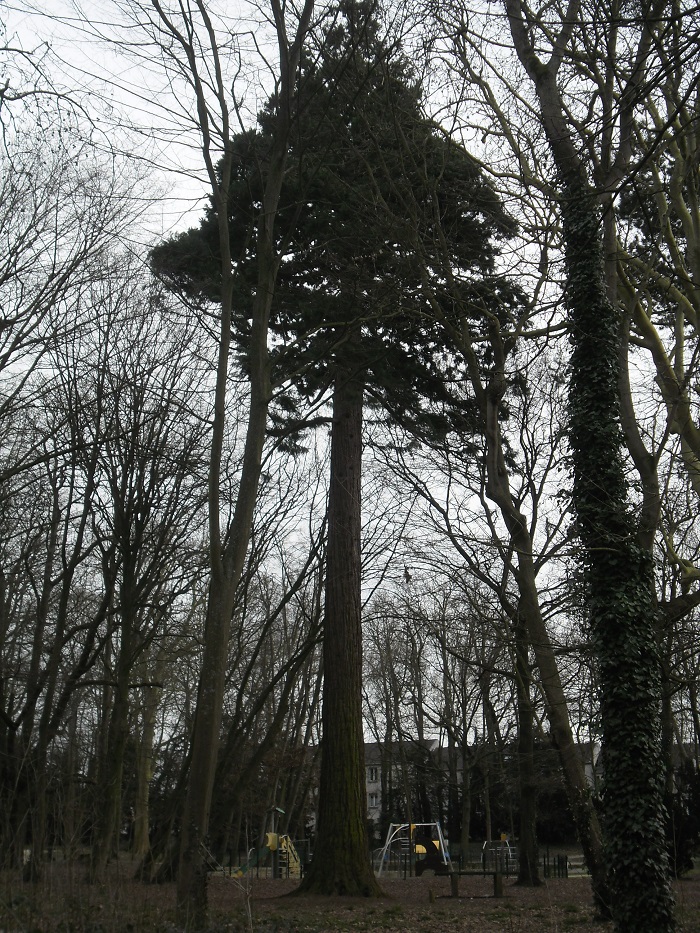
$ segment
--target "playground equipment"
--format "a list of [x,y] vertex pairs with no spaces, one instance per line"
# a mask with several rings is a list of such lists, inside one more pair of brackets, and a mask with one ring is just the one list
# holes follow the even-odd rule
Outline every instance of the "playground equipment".
[[405,875],[414,873],[419,877],[426,871],[444,875],[450,874],[452,868],[449,853],[439,822],[431,823],[414,823],[390,824],[384,846],[380,851],[375,869],[378,877],[386,870],[402,870]]
[[240,878],[253,868],[263,864],[271,866],[272,878],[296,877],[301,878],[301,859],[289,835],[276,833],[279,818],[284,815],[284,810],[274,805],[268,811],[269,824],[272,831],[266,833],[264,845],[257,849],[253,848],[249,850],[245,862],[231,872],[233,877]]
[[266,847],[273,855],[273,865],[275,860],[273,853],[277,852],[276,865],[277,870],[273,877],[292,877],[299,878],[301,874],[301,861],[297,851],[289,835],[278,835],[274,833],[268,833],[266,839]]
[[250,849],[245,862],[231,872],[232,877],[241,878],[252,869],[260,865],[266,864],[270,860],[273,878],[281,878],[288,877],[299,878],[301,874],[301,861],[297,851],[289,835],[279,835],[275,833],[267,833],[263,847]]
[[511,845],[507,836],[502,835],[500,840],[485,841],[482,848],[482,865],[485,871],[497,871],[507,876],[517,871],[518,855],[517,848]]

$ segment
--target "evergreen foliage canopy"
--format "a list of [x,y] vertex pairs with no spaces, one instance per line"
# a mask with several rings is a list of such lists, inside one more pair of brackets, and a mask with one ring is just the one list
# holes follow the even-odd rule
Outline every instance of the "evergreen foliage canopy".
[[[422,113],[422,90],[407,60],[381,36],[374,3],[341,2],[315,53],[308,51],[302,64],[297,121],[279,215],[281,266],[270,325],[276,340],[273,369],[277,386],[288,380],[295,387],[277,396],[276,420],[286,422],[295,409],[295,393],[314,396],[332,383],[339,365],[362,379],[368,395],[403,423],[422,428],[473,428],[474,413],[453,388],[458,376],[456,358],[424,295],[426,286],[443,299],[445,318],[454,320],[470,306],[477,329],[485,307],[493,313],[520,300],[517,289],[495,270],[499,239],[509,236],[515,227],[475,160]],[[235,137],[230,223],[235,270],[236,341],[244,360],[254,284],[255,226],[260,209],[260,178],[269,145],[271,103],[259,116],[258,127]],[[217,217],[211,205],[199,225],[154,249],[152,256],[155,269],[176,289],[199,301],[217,299]],[[459,312],[453,310],[444,278],[446,255],[460,282]],[[442,415],[429,415],[428,399]]]

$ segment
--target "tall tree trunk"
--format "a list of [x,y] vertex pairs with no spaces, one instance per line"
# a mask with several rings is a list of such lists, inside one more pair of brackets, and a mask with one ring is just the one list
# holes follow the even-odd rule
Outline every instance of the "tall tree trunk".
[[[193,729],[190,772],[182,824],[177,886],[178,922],[188,930],[207,927],[207,874],[202,849],[207,837],[219,742],[230,629],[236,589],[244,569],[258,489],[271,390],[268,342],[269,318],[279,270],[276,223],[295,110],[299,60],[313,10],[313,0],[305,0],[298,12],[297,31],[290,37],[288,12],[280,0],[271,0],[270,9],[276,32],[279,61],[273,140],[262,169],[262,202],[256,225],[257,275],[247,358],[250,376],[250,401],[240,479],[232,521],[228,535],[221,529],[221,480],[233,315],[233,272],[229,224],[229,190],[234,159],[227,86],[211,19],[203,3],[196,4],[206,29],[193,44],[194,20],[182,6],[183,24],[169,17],[158,3],[154,5],[173,50],[179,45],[181,66],[190,73],[195,91],[204,158],[218,220],[218,241],[221,264],[221,309],[208,486],[209,545],[211,574],[204,637],[204,647]],[[218,112],[210,113],[208,89],[213,78]],[[199,48],[205,49],[209,59],[201,61],[198,57]]]
[[[141,734],[137,749],[136,762],[136,780],[137,784],[134,820],[134,837],[132,851],[133,855],[141,860],[146,856],[150,846],[150,785],[153,775],[153,750],[158,709],[162,693],[162,688],[154,684],[142,686]],[[163,662],[159,656],[155,663],[153,680],[158,681],[162,675]],[[147,675],[147,668],[143,670]]]
[[[604,827],[611,891],[608,906],[619,933],[671,933],[675,925],[664,834],[663,773],[660,751],[659,709],[661,696],[652,553],[639,543],[637,526],[630,511],[623,463],[620,399],[620,362],[621,316],[606,287],[602,225],[596,192],[590,187],[583,159],[573,143],[571,127],[556,79],[578,14],[577,3],[571,6],[553,54],[545,65],[533,48],[522,0],[505,0],[516,53],[532,81],[538,100],[543,129],[558,171],[572,352],[569,394],[569,432],[574,472],[573,499],[582,543],[587,606],[601,683],[601,720],[604,748]],[[635,63],[619,96],[619,134],[616,173],[629,161],[633,106],[646,75],[646,61],[653,38],[648,23],[657,22],[662,6],[654,12],[644,6],[639,41]],[[604,160],[605,168],[613,168],[609,154]]]
[[336,378],[333,400],[333,422],[331,442],[331,466],[328,508],[328,547],[327,551],[325,621],[323,649],[324,686],[322,712],[323,731],[317,837],[312,864],[299,889],[307,894],[376,896],[380,891],[371,866],[367,828],[362,701],[361,554],[361,489],[363,386],[341,371]]
[[605,291],[599,213],[592,195],[577,181],[568,185],[562,199],[569,302],[573,350],[569,396],[571,442],[574,466],[574,501],[584,552],[587,602],[595,651],[600,670],[604,779],[604,824],[612,890],[612,911],[618,931],[662,933],[675,929],[665,843],[665,813],[663,803],[663,765],[660,752],[660,705],[661,693],[652,554],[638,543],[637,528],[629,507],[621,448],[619,385],[619,351],[621,318]]
[[209,817],[218,749],[227,655],[224,647],[227,641],[233,602],[230,582],[220,580],[210,586],[205,632],[205,651],[198,689],[189,778],[182,826],[177,884],[178,920],[188,930],[204,929],[208,912],[207,867],[201,851],[208,834]]
[[[582,762],[577,751],[568,714],[568,706],[550,636],[541,612],[533,547],[533,534],[512,493],[500,424],[501,407],[506,388],[505,368],[507,356],[514,349],[515,337],[504,339],[496,316],[489,317],[490,342],[493,358],[486,381],[481,360],[470,331],[469,319],[465,312],[460,333],[447,328],[463,355],[468,379],[481,415],[485,443],[486,479],[484,494],[498,506],[510,538],[510,548],[515,557],[513,569],[519,595],[518,610],[525,624],[539,673],[552,737],[559,754],[570,810],[591,876],[595,900],[600,907],[609,902],[606,883],[606,872],[601,829]],[[432,300],[437,319],[445,321],[439,303]],[[510,17],[513,4],[519,9],[519,0],[505,0]],[[425,271],[426,291],[430,295],[428,277]]]
[[[629,306],[620,326],[619,355],[619,387],[620,421],[627,448],[637,470],[641,483],[642,501],[637,522],[637,540],[641,549],[651,554],[660,519],[662,498],[658,474],[658,458],[650,453],[643,440],[635,414],[629,369],[629,337],[631,313]],[[672,700],[675,688],[671,674],[671,662],[674,638],[674,620],[660,610],[655,590],[651,594],[655,611],[658,646],[661,702],[660,735],[660,752],[664,770],[663,785],[663,796],[667,817],[666,830],[667,848],[672,857],[671,869],[675,871],[675,835],[672,818],[676,790],[674,776],[673,746],[674,738],[673,733],[674,717]],[[605,282],[609,300],[616,301],[620,291],[630,299],[627,288],[618,289],[617,238],[615,217],[612,207],[612,199],[607,199],[605,215],[603,219],[606,251]]]
[[461,825],[461,813],[460,806],[458,756],[458,750],[453,731],[451,728],[448,734],[448,753],[447,757],[448,767],[447,777],[448,781],[447,788],[448,792],[447,807],[447,836],[455,849],[459,844]]
[[463,748],[463,763],[461,797],[461,826],[460,847],[464,864],[466,865],[469,855],[471,820],[471,805],[472,801],[471,788],[471,774],[472,770],[471,751],[468,747],[465,740]]
[[257,496],[271,391],[267,341],[269,316],[277,272],[272,228],[281,186],[285,153],[277,152],[270,170],[264,211],[259,220],[258,243],[258,288],[254,302],[249,351],[250,399],[242,468],[230,532],[227,542],[221,528],[220,487],[226,412],[233,304],[233,284],[228,225],[228,203],[225,191],[230,179],[231,155],[229,151],[223,173],[224,181],[217,205],[219,221],[219,243],[222,256],[222,304],[208,488],[211,572],[204,637],[204,648],[194,720],[190,771],[182,825],[177,885],[178,920],[187,930],[206,926],[208,908],[207,887],[207,866],[202,852],[207,838],[219,743],[229,639],[236,590],[244,568]]
[[537,803],[536,798],[536,784],[534,768],[534,743],[533,710],[530,692],[532,679],[529,661],[529,643],[527,637],[527,628],[518,614],[515,626],[515,673],[517,697],[518,727],[518,763],[520,808],[519,867],[517,883],[521,885],[532,886],[540,884],[538,868],[538,851],[536,829]]
[[26,683],[27,702],[23,714],[23,725],[20,731],[21,743],[24,749],[18,785],[24,792],[19,798],[26,815],[21,816],[26,827],[32,829],[29,859],[25,861],[23,856],[23,879],[31,883],[40,881],[45,841],[47,778],[45,749],[38,742],[33,746],[33,734],[36,724],[36,712],[43,686],[42,663],[45,652],[46,633],[50,602],[54,587],[52,582],[53,570],[58,554],[58,536],[60,521],[59,489],[48,474],[53,488],[52,509],[42,583],[39,595]]
[[73,702],[68,719],[67,734],[66,764],[64,776],[63,805],[60,815],[61,823],[60,835],[62,839],[63,859],[65,863],[72,863],[75,858],[81,824],[81,818],[79,796],[77,792],[79,763],[78,750],[78,702]]
[[491,777],[493,769],[494,751],[494,739],[492,725],[492,720],[489,714],[490,671],[483,667],[479,677],[482,708],[483,737],[484,741],[481,759],[481,767],[483,778],[483,794],[485,817],[485,837],[487,842],[491,842],[493,838],[493,832],[491,802]]
[[129,684],[133,660],[133,632],[134,618],[127,602],[122,606],[123,614],[120,647],[116,667],[116,677],[113,701],[108,729],[105,755],[100,769],[97,790],[98,797],[96,826],[93,842],[89,875],[91,881],[102,881],[108,860],[118,852],[122,807],[122,783],[125,753],[129,731]]
[[[568,713],[568,706],[551,640],[540,609],[532,536],[525,517],[517,507],[510,491],[510,481],[505,459],[499,419],[501,402],[505,391],[505,350],[499,330],[494,326],[491,337],[494,360],[486,389],[474,376],[472,381],[481,403],[485,426],[487,479],[486,494],[498,506],[509,533],[512,549],[516,556],[515,576],[519,594],[518,613],[526,628],[540,676],[551,733],[558,752],[567,792],[568,802],[591,877],[595,899],[600,906],[608,903],[605,862],[600,824],[593,803],[584,768],[575,744]],[[465,353],[473,371],[474,348],[465,343]]]

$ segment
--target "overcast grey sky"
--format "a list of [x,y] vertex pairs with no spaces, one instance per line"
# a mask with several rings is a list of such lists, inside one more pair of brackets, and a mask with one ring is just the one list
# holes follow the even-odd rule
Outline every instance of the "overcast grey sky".
[[[183,78],[177,58],[159,46],[160,35],[151,5],[127,0],[100,0],[80,5],[69,0],[44,0],[40,3],[13,0],[2,6],[7,44],[36,54],[56,88],[67,93],[82,106],[83,129],[98,150],[129,156],[137,175],[146,181],[145,194],[144,237],[161,236],[190,225],[200,215],[209,188],[201,151],[201,141],[192,92]],[[227,104],[232,110],[233,133],[241,123],[249,126],[272,85],[264,59],[270,59],[269,31],[255,5],[238,0],[234,3],[208,3],[216,27],[224,78],[229,94]],[[17,71],[23,59],[12,53],[6,56],[4,71],[12,84],[22,80]],[[199,63],[207,61],[205,49]]]

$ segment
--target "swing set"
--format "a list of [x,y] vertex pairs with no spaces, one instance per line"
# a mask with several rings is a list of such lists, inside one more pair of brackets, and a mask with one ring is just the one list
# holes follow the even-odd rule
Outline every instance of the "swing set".
[[405,877],[415,874],[418,878],[425,873],[440,875],[448,875],[452,869],[450,858],[445,839],[439,821],[429,823],[393,823],[389,825],[385,843],[378,856],[375,871],[379,878],[384,871],[397,871]]

